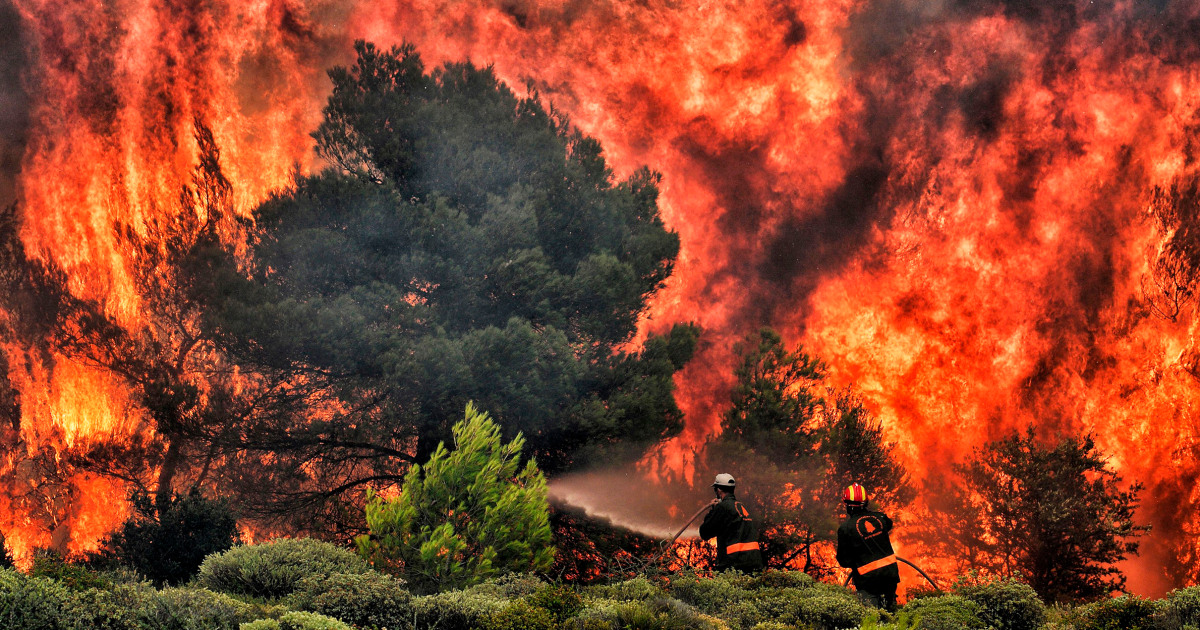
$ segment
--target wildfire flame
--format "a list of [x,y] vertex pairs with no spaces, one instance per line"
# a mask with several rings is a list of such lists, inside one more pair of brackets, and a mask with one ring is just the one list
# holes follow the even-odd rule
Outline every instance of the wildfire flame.
[[[114,222],[140,226],[153,216],[177,211],[173,201],[197,159],[190,123],[197,115],[212,125],[241,212],[287,181],[294,165],[311,168],[310,138],[327,88],[322,69],[348,60],[351,40],[361,37],[385,46],[411,40],[429,64],[464,58],[493,66],[512,85],[530,84],[604,145],[609,162],[622,173],[646,163],[663,173],[662,211],[683,242],[675,274],[645,317],[644,330],[695,320],[707,331],[704,351],[677,379],[688,430],[660,453],[668,467],[691,475],[689,452],[714,430],[728,390],[734,340],[769,323],[831,364],[833,381],[862,391],[917,478],[937,473],[989,439],[1030,424],[1046,436],[1091,432],[1125,478],[1148,484],[1142,517],[1157,528],[1131,586],[1152,593],[1190,578],[1161,575],[1166,558],[1196,554],[1197,380],[1194,305],[1164,316],[1153,308],[1155,260],[1171,233],[1149,214],[1155,191],[1194,181],[1200,106],[1200,8],[1191,3],[867,0],[763,2],[546,2],[537,0],[369,2],[305,0],[234,2],[11,0],[25,59],[19,98],[4,100],[24,110],[23,154],[16,180],[26,246],[66,269],[77,295],[103,299],[111,314],[130,327],[142,326],[128,260],[111,235]],[[138,427],[126,419],[120,380],[80,366],[16,361],[9,375],[22,396],[21,441],[28,455]],[[18,499],[29,472],[10,453],[0,527],[18,546],[50,542]],[[113,520],[76,505],[58,517],[89,524],[70,536],[72,549],[86,549]],[[95,491],[80,478],[75,495]]]

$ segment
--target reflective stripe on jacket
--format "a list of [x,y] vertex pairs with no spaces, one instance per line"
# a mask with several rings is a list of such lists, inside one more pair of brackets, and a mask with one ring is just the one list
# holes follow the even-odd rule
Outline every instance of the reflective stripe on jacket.
[[860,582],[895,583],[899,581],[899,572],[897,562],[890,539],[890,534],[893,524],[890,518],[879,512],[860,510],[851,514],[843,521],[838,530],[837,560],[840,566],[852,569],[851,577],[861,589]]
[[890,555],[886,557],[856,568],[855,571],[860,575],[864,575],[871,572],[897,563],[896,555]]
[[700,537],[705,540],[717,537],[717,570],[736,569],[747,572],[762,570],[763,562],[759,544],[757,528],[745,507],[732,496],[726,496],[707,513],[700,527]]

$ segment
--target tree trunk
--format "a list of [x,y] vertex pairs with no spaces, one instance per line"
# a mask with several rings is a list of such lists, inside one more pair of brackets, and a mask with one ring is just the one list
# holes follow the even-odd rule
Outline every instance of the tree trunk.
[[173,479],[177,471],[180,458],[179,438],[168,437],[168,446],[159,472],[155,498],[155,508],[160,518],[169,506],[172,496],[172,489]]

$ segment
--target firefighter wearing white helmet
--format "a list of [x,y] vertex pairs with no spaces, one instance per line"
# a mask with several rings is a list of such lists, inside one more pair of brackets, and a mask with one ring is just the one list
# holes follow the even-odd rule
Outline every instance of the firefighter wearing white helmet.
[[717,570],[735,569],[747,572],[758,572],[764,567],[758,540],[757,528],[744,506],[735,498],[736,480],[729,474],[724,473],[716,475],[712,485],[716,496],[699,529],[700,537],[705,540],[717,538]]

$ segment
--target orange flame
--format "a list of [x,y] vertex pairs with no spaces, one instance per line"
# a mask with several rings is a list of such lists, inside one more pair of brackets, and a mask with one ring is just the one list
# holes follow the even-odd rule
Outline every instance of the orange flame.
[[[605,146],[610,163],[622,173],[646,163],[663,172],[663,215],[683,241],[676,272],[647,315],[646,331],[680,320],[697,322],[707,330],[705,351],[678,378],[688,431],[659,454],[677,472],[692,474],[688,453],[715,429],[729,383],[733,341],[762,324],[771,324],[830,363],[835,381],[862,390],[917,476],[937,473],[987,440],[1030,423],[1044,434],[1092,432],[1124,477],[1149,484],[1144,518],[1159,527],[1154,539],[1194,548],[1197,454],[1195,311],[1167,321],[1146,308],[1143,284],[1163,235],[1146,214],[1151,190],[1196,176],[1200,52],[1187,25],[1200,21],[1200,9],[1187,3],[1031,2],[912,3],[901,1],[555,3],[532,0],[205,3],[17,1],[29,52],[30,128],[19,180],[24,242],[69,271],[75,293],[100,299],[127,326],[143,325],[124,256],[110,234],[114,221],[139,226],[149,217],[176,211],[172,202],[196,159],[189,124],[196,113],[213,125],[242,212],[286,181],[293,162],[308,167],[310,139],[326,88],[320,69],[346,59],[350,40],[361,37],[386,45],[412,40],[430,64],[468,56],[517,86],[526,80]],[[92,371],[21,364],[12,375],[27,404],[21,427],[30,450],[131,429],[120,382]],[[1148,569],[1134,586],[1148,593],[1169,585]],[[1147,549],[1142,564],[1152,567],[1171,554],[1165,547]]]

